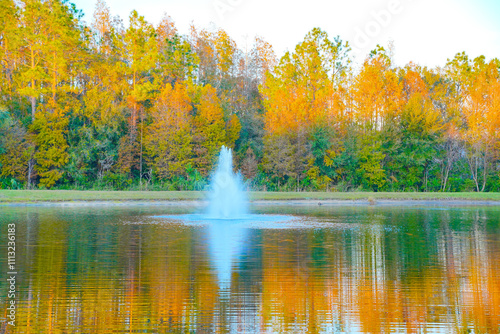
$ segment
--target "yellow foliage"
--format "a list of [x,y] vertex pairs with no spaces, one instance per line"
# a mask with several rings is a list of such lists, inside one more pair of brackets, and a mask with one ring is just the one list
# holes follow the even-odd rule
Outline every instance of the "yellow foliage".
[[382,57],[377,57],[365,61],[362,69],[354,81],[354,86],[352,90],[354,120],[360,125],[367,130],[380,130],[389,118],[397,116],[402,105],[402,90],[396,74],[387,64]]
[[192,130],[193,122],[191,114],[192,108],[190,99],[185,86],[181,84],[177,84],[174,88],[167,83],[157,98],[156,102],[151,112],[153,122],[147,127],[144,139],[144,144],[147,158],[157,174],[161,179],[170,177],[175,174],[183,174],[186,166],[190,159],[192,151]]
[[226,128],[226,133],[227,137],[226,142],[226,146],[233,149],[236,141],[239,137],[241,129],[241,124],[238,117],[234,114],[233,114],[227,123]]
[[59,106],[50,104],[47,109],[41,109],[36,113],[35,118],[32,128],[36,134],[35,141],[37,145],[37,151],[34,156],[37,162],[36,168],[40,177],[40,185],[49,188],[53,186],[61,178],[63,174],[60,169],[70,160],[67,151],[68,145],[65,136],[69,119],[65,115],[67,111]]

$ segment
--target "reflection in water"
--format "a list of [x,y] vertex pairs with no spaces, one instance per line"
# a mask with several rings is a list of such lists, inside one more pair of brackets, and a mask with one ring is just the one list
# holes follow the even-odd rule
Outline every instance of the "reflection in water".
[[[185,332],[208,333],[383,333],[388,332],[411,333],[498,333],[500,321],[500,232],[498,208],[453,209],[440,210],[407,208],[323,208],[308,211],[310,224],[284,224],[281,229],[266,228],[266,224],[227,224],[189,225],[152,218],[166,209],[161,208],[100,209],[96,211],[54,208],[6,208],[0,224],[2,231],[9,222],[16,222],[18,243],[17,253],[19,294],[16,327],[2,327],[8,333],[180,333]],[[0,326],[4,326],[7,286],[3,279],[0,283]],[[6,263],[1,257],[0,271],[5,273]],[[273,212],[284,212],[283,207]]]
[[229,290],[230,288],[232,268],[233,263],[238,262],[238,258],[242,252],[245,234],[245,230],[240,223],[222,221],[215,221],[208,225],[209,254],[213,266],[217,273],[218,283],[221,290]]

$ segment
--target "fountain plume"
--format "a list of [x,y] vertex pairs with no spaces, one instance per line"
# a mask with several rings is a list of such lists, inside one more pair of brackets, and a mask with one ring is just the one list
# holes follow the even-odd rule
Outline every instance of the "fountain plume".
[[234,219],[240,218],[248,214],[248,201],[242,180],[241,175],[233,172],[232,150],[229,148],[222,146],[219,156],[217,166],[211,180],[207,213],[211,218],[222,219]]

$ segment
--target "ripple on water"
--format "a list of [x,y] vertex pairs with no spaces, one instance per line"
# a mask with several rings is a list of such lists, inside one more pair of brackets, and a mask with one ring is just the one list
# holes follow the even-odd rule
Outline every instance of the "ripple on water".
[[284,215],[249,214],[236,218],[214,218],[204,214],[187,214],[183,215],[174,215],[154,216],[154,223],[171,223],[180,224],[188,226],[199,226],[227,224],[227,226],[251,229],[319,229],[317,228],[350,229],[359,228],[363,226],[362,224],[350,223],[341,223],[329,220],[320,220],[309,217],[300,216]]

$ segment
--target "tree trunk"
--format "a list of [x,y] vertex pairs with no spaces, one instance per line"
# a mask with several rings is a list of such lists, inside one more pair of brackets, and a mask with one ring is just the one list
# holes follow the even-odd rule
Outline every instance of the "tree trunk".
[[479,192],[480,192],[479,186],[478,175],[478,158],[476,154],[476,152],[475,152],[469,157],[470,156],[466,156],[467,162],[468,163],[471,174],[476,186],[476,191]]
[[[31,101],[32,117],[32,121],[36,120],[35,119],[36,105],[36,99],[35,95],[30,97]],[[32,47],[31,49],[31,69],[34,70],[35,68],[35,57]],[[32,77],[31,84],[31,88],[34,89],[35,87],[35,81]]]
[[481,190],[481,192],[484,192],[486,184],[487,176],[487,165],[488,167],[487,155],[488,153],[486,149],[485,152],[483,160],[483,182]]
[[27,187],[29,189],[31,189],[32,181],[32,176],[35,162],[34,159],[30,159],[28,163],[28,170]]
[[35,120],[36,106],[36,97],[32,96],[33,97],[30,97],[31,102],[31,106],[32,120],[33,121]]
[[424,178],[425,192],[428,192],[428,169],[426,166],[424,174]]
[[140,147],[140,167],[139,169],[140,181],[141,191],[142,189],[142,173],[143,167],[142,169],[143,161],[143,112],[142,107],[140,111],[141,126],[141,130]]
[[449,168],[445,168],[445,173],[443,182],[442,191],[443,192],[447,191],[446,190],[447,183],[449,176]]
[[53,74],[52,91],[52,98],[55,103],[56,93],[57,73],[56,66],[56,53],[54,50],[53,55]]

